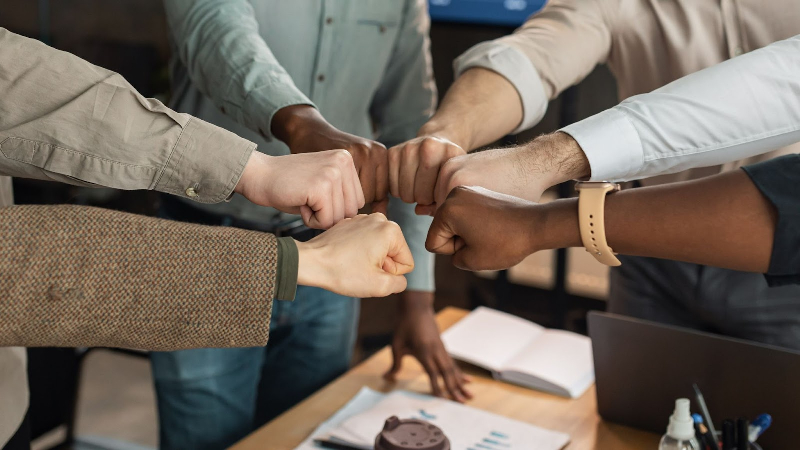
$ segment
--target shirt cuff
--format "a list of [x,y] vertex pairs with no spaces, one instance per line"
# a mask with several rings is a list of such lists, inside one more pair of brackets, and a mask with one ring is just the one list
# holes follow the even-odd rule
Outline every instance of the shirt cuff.
[[774,233],[774,237],[767,281],[771,286],[787,284],[800,282],[800,254],[797,250],[800,246],[800,199],[797,195],[797,187],[800,183],[800,155],[793,154],[744,167],[742,167],[762,194],[774,207],[778,215]]
[[272,119],[279,110],[285,107],[297,105],[308,105],[316,108],[313,102],[295,86],[290,77],[284,74],[277,74],[269,85],[249,92],[244,104],[243,111],[245,117],[254,118],[258,131],[266,140],[270,141],[275,138],[271,130]]
[[643,165],[643,150],[640,138],[635,128],[624,113],[612,108],[559,130],[573,137],[578,143],[588,159],[591,169],[590,181],[626,181],[635,177]]
[[275,282],[275,299],[280,300],[290,301],[294,300],[296,294],[299,263],[299,254],[296,243],[291,237],[277,238],[278,259],[277,260],[277,274]]
[[233,192],[252,153],[257,145],[231,132],[196,118],[190,118],[184,128],[153,188],[158,191],[186,198],[201,203],[217,203],[226,200]]
[[518,92],[523,108],[523,118],[521,124],[511,133],[516,134],[534,126],[542,119],[546,111],[548,101],[541,78],[530,60],[517,48],[498,42],[488,41],[472,47],[454,61],[454,70],[457,77],[470,68],[479,67],[494,71],[508,80]]

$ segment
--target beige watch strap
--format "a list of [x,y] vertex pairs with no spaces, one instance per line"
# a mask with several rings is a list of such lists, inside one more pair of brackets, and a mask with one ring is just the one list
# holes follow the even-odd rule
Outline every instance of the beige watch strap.
[[587,250],[600,262],[609,266],[618,266],[622,263],[616,258],[614,253],[607,243],[604,222],[604,214],[605,198],[608,192],[615,190],[615,185],[606,182],[605,187],[590,188],[580,189],[579,194],[579,224],[582,242]]

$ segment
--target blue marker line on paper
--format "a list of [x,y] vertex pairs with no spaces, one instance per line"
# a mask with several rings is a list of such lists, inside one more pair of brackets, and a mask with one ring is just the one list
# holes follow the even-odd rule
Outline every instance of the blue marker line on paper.
[[493,450],[495,450],[491,447],[479,443],[474,446],[484,449]]
[[420,408],[419,413],[424,419],[431,420],[436,419],[436,416],[432,414],[427,413],[423,410],[421,409]]
[[502,433],[496,431],[492,431],[490,434],[491,436],[500,438],[504,439],[508,439],[509,437],[509,436]]
[[483,441],[484,442],[495,445],[505,447],[510,447],[510,445],[509,444],[486,438],[484,438]]

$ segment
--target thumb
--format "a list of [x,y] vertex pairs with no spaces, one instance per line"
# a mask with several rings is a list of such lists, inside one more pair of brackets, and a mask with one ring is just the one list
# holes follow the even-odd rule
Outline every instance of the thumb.
[[397,275],[403,275],[409,273],[414,270],[414,265],[413,261],[409,264],[400,260],[395,259],[388,255],[384,260],[382,265],[382,269],[386,272],[390,274]]
[[401,275],[392,275],[382,271],[376,275],[376,282],[375,291],[371,297],[384,297],[392,294],[399,293],[405,290],[407,285],[407,282],[405,277]]
[[460,248],[454,253],[452,260],[453,264],[458,268],[464,270],[474,271],[486,269],[487,268],[481,266],[480,262],[481,260],[480,256],[475,248],[467,245],[462,240],[460,243],[456,243],[456,248],[459,248],[459,244],[461,244]]
[[310,228],[319,228],[319,224],[314,217],[314,213],[312,209],[306,205],[302,205],[299,209],[300,214],[305,225]]

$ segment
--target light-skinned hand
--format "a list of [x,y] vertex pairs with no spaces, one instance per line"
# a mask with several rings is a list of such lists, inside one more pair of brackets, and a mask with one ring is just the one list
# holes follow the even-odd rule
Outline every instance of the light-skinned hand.
[[452,158],[466,154],[463,148],[445,137],[429,135],[421,136],[389,149],[389,188],[391,194],[407,203],[416,203],[420,205],[432,205],[434,201],[434,191],[442,164]]
[[326,229],[347,217],[352,217],[358,214],[358,210],[364,206],[365,200],[352,158],[348,152],[343,150],[332,150],[318,153],[278,156],[270,156],[254,151],[244,170],[241,178],[235,190],[253,203],[263,206],[270,206],[285,212],[301,215],[305,224],[311,228]]
[[298,284],[319,287],[342,295],[361,298],[374,297],[382,297],[405,290],[407,283],[403,275],[412,271],[415,263],[398,224],[390,221],[381,213],[374,213],[343,220],[322,234],[307,242],[298,242],[299,260]]
[[386,212],[388,185],[388,171],[387,150],[382,144],[341,131],[329,123],[316,108],[306,105],[294,105],[280,109],[273,118],[272,125],[273,134],[287,144],[293,154],[316,152],[334,149],[344,149],[351,154],[359,178],[366,203],[373,204],[373,212]]

